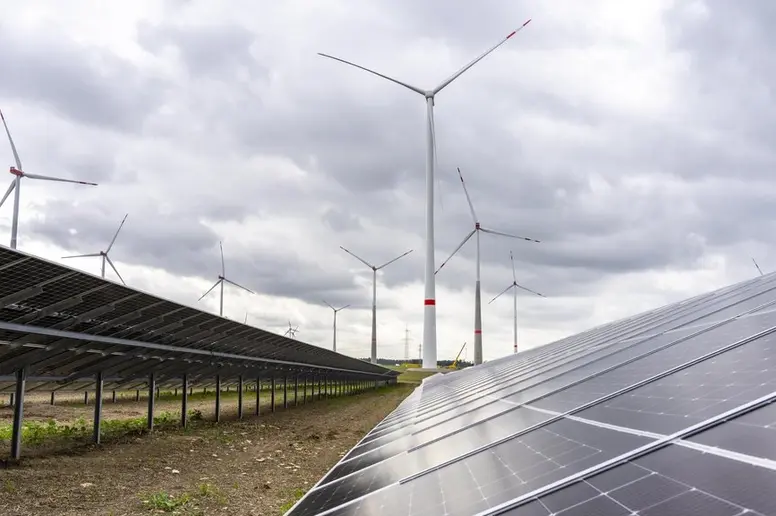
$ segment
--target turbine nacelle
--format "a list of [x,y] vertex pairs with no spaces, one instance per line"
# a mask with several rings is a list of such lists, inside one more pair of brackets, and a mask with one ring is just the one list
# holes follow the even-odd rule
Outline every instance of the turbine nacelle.
[[24,176],[24,172],[20,170],[13,166],[11,166],[9,172],[13,175],[20,177],[22,177]]

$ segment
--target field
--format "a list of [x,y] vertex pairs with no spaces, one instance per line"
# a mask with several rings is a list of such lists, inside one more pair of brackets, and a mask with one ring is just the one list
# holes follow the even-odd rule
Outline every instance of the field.
[[[291,391],[289,409],[282,409],[282,391],[276,396],[277,412],[269,412],[269,394],[262,391],[262,415],[254,417],[255,393],[246,393],[244,420],[236,421],[236,393],[222,394],[222,423],[213,424],[213,394],[190,396],[189,410],[196,415],[185,430],[179,427],[180,399],[165,395],[156,402],[159,430],[147,435],[143,430],[146,401],[134,402],[134,397],[104,402],[106,436],[101,446],[88,445],[93,399],[85,407],[81,394],[50,407],[47,399],[26,399],[24,420],[38,430],[26,432],[22,463],[0,470],[0,515],[136,515],[159,514],[201,515],[220,514],[241,515],[280,515],[348,451],[356,442],[412,392],[414,385],[403,384],[355,395],[310,402],[305,406],[294,407]],[[9,422],[10,407],[1,407],[0,412],[0,456],[7,456],[8,441],[2,441],[2,430]],[[64,433],[47,427],[75,429]]]
[[[398,382],[402,383],[417,384],[421,383],[424,378],[431,376],[437,373],[434,371],[425,371],[413,368],[406,368],[402,366],[383,366],[396,371],[398,371],[402,374],[398,377]],[[450,371],[442,369],[437,372],[445,373]]]

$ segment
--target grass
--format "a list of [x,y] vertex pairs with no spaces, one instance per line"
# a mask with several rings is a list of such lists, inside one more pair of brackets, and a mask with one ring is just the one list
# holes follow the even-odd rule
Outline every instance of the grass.
[[296,502],[304,496],[305,490],[298,488],[293,491],[293,498],[285,503],[280,507],[280,514],[283,515],[291,509]]
[[173,513],[178,509],[180,509],[191,501],[191,496],[185,493],[175,496],[163,491],[149,494],[143,501],[149,508],[158,511]]
[[[27,444],[37,445],[49,440],[55,440],[67,438],[78,438],[90,436],[93,430],[92,422],[81,417],[70,423],[61,423],[51,418],[45,422],[35,421],[27,421],[22,424],[22,441]],[[103,420],[101,424],[101,434],[105,437],[112,437],[130,434],[140,434],[147,431],[145,416],[136,418],[124,419]],[[160,428],[177,426],[179,422],[179,415],[169,412],[163,412],[154,417],[154,426]],[[10,441],[12,437],[12,423],[0,425],[0,441]],[[191,421],[201,419],[201,414],[197,414],[198,411],[191,411],[190,416]]]

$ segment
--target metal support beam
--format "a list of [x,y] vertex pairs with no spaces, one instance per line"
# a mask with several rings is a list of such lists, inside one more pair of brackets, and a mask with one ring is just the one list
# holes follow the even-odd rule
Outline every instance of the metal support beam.
[[50,395],[50,405],[54,405],[55,403],[55,391],[52,391]]
[[[103,373],[99,371],[96,375],[95,386],[95,400],[93,426],[93,440],[95,444],[100,444],[101,440],[101,427],[102,417],[103,395]],[[114,400],[115,398],[115,390],[114,392]]]
[[148,386],[148,403],[147,426],[148,430],[151,431],[153,430],[154,422],[154,410],[155,398],[154,394],[157,389],[156,386],[156,378],[154,373],[150,373],[149,377]]
[[305,375],[303,379],[303,392],[302,403],[306,405],[307,395],[307,387],[308,379],[306,375]]
[[321,375],[318,375],[318,392],[317,399],[320,400],[321,400],[322,393],[321,390],[321,386],[322,382]]
[[112,392],[112,403],[116,403],[117,399],[116,396],[116,392],[114,389]]
[[271,412],[274,413],[276,409],[275,408],[275,400],[276,380],[274,374],[271,378]]
[[181,412],[181,426],[185,428],[187,426],[188,416],[187,410],[189,389],[188,382],[188,374],[184,372],[182,379],[182,389]]
[[21,456],[22,432],[23,408],[26,379],[27,371],[23,368],[16,371],[16,380],[15,399],[12,428],[11,457],[15,460],[19,460]]
[[243,380],[243,376],[239,374],[238,379],[238,419],[243,419],[243,393],[244,387]]
[[220,423],[221,403],[221,379],[220,375],[216,375],[216,385],[215,390],[216,394],[215,403],[215,421]]

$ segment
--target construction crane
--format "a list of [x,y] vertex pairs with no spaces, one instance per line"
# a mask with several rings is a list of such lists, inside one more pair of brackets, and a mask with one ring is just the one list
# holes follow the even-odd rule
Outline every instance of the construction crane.
[[464,343],[452,364],[449,367],[449,369],[454,369],[452,370],[458,369],[458,361],[466,346],[466,342],[464,342]]

